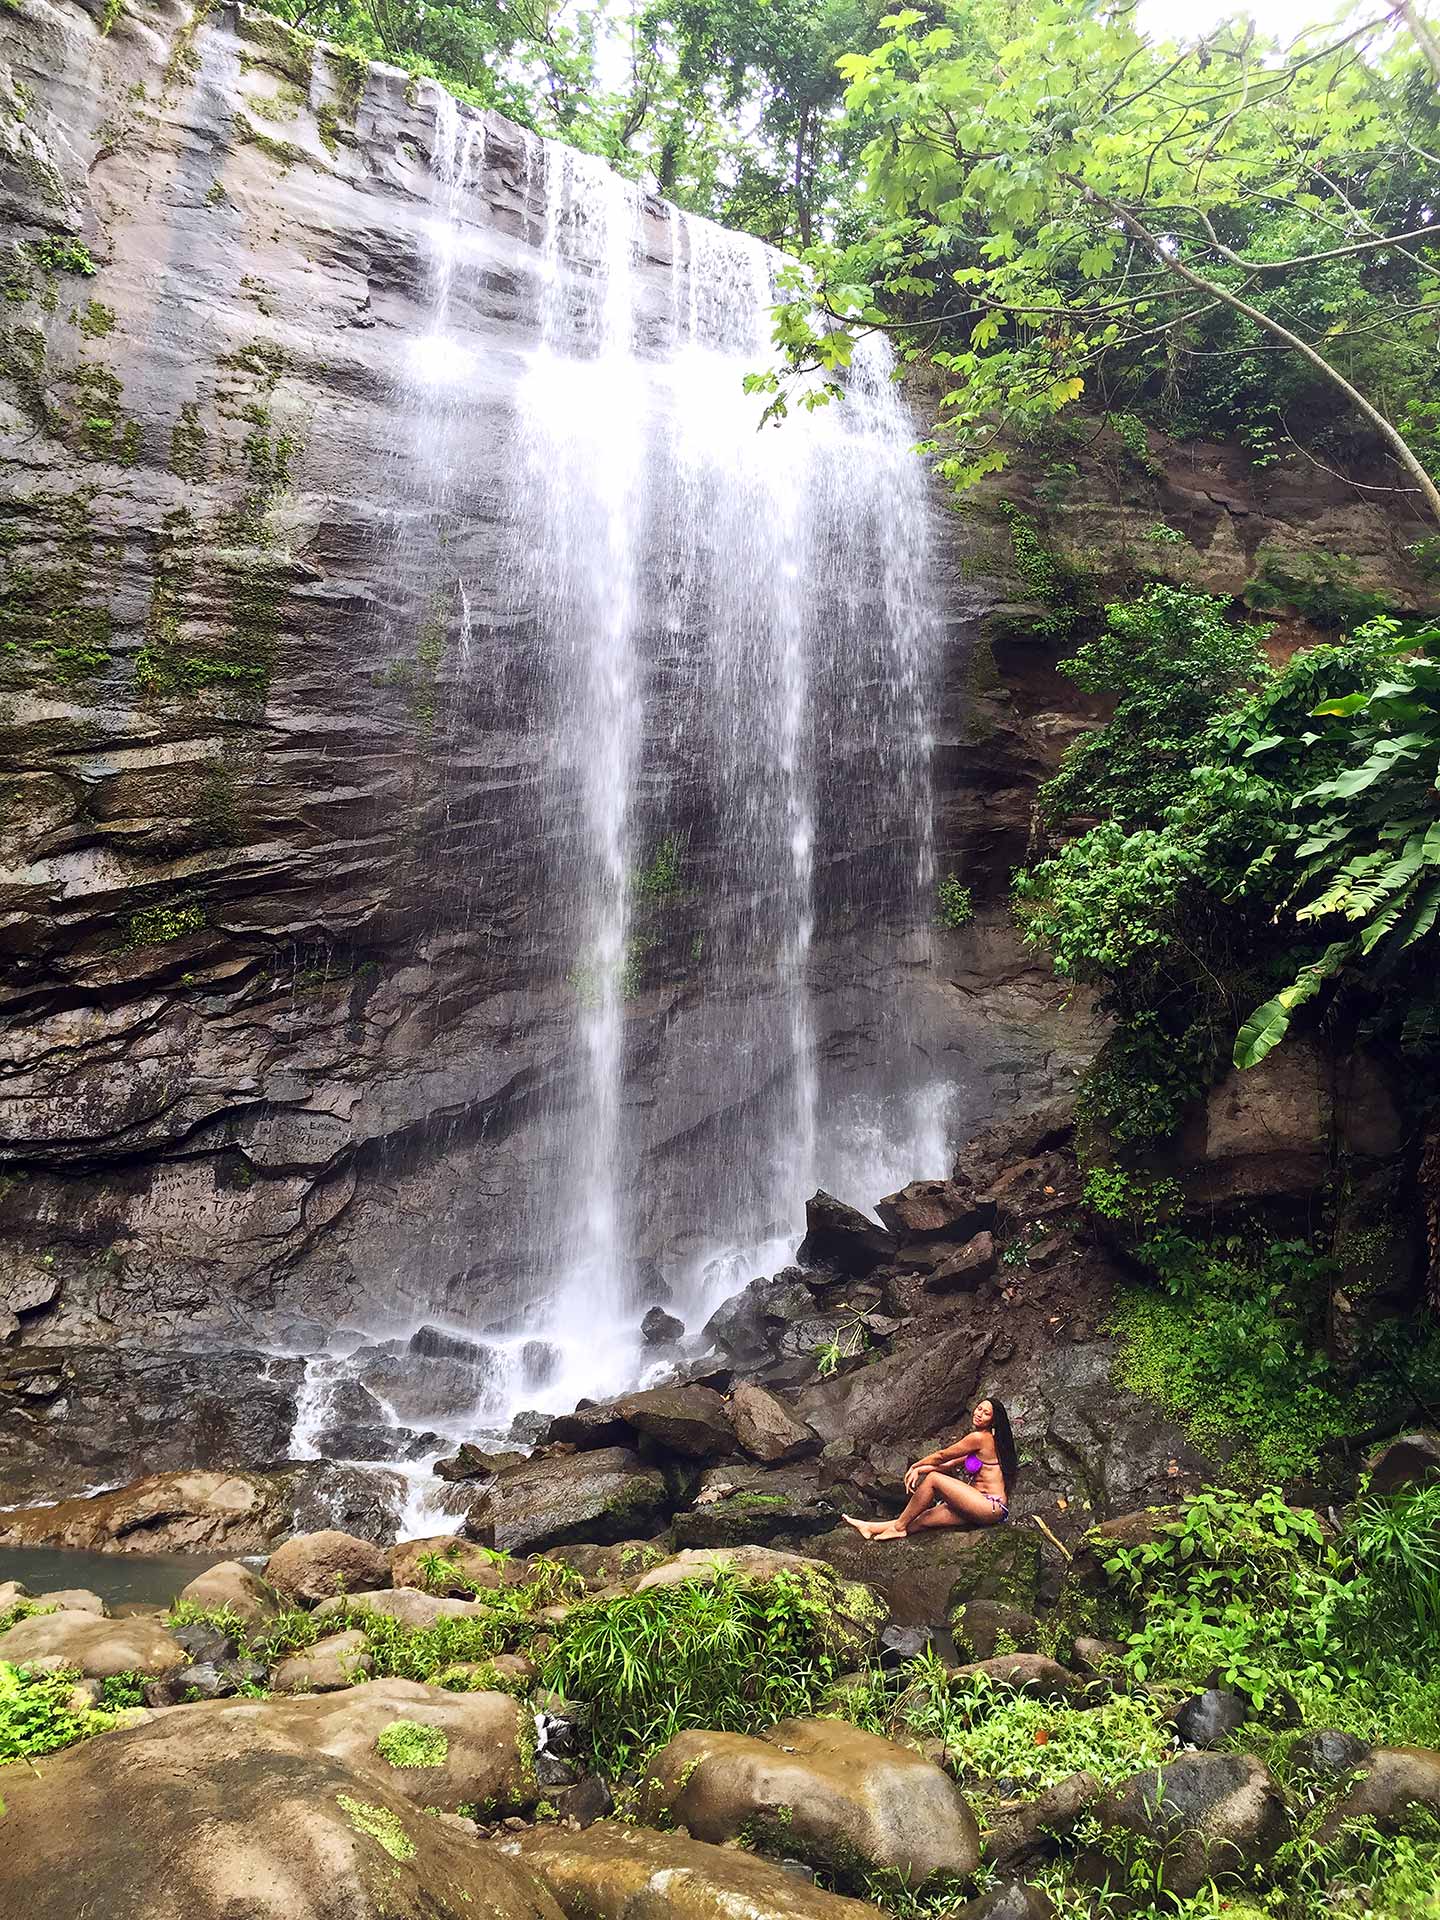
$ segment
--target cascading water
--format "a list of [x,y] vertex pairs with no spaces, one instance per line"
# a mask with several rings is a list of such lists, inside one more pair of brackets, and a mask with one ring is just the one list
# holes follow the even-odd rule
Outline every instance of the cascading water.
[[[467,337],[468,239],[486,218],[472,190],[485,165],[485,124],[437,90],[429,315],[405,365],[405,400],[423,456],[425,497],[396,507],[395,588],[446,630],[454,688],[443,751],[466,754],[462,695],[495,669],[495,635],[523,633],[526,698],[546,748],[541,797],[546,869],[534,882],[557,1007],[555,1051],[544,1076],[535,1190],[515,1221],[513,1247],[483,1250],[509,1290],[437,1309],[414,1297],[350,1355],[313,1362],[296,1441],[312,1454],[345,1445],[332,1414],[360,1382],[370,1397],[350,1410],[448,1437],[503,1430],[519,1406],[553,1410],[633,1382],[641,1367],[636,1322],[652,1300],[667,1299],[695,1336],[719,1299],[791,1255],[816,1183],[866,1204],[905,1179],[944,1170],[942,1075],[926,1057],[909,985],[924,974],[935,885],[927,724],[936,630],[928,582],[928,487],[883,339],[862,342],[844,400],[763,432],[742,375],[766,361],[775,256],[761,244],[647,200],[593,158],[532,142],[524,166],[539,257],[529,256],[533,321],[508,446],[485,449],[506,535],[500,557],[468,558],[464,529],[469,394],[486,372],[485,342]],[[633,1056],[659,1021],[667,1044],[640,1097]]]

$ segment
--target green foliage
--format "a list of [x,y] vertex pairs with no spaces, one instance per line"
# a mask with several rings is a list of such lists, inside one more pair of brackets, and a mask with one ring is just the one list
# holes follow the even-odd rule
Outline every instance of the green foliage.
[[113,1716],[73,1703],[73,1675],[32,1672],[0,1659],[0,1763],[42,1755],[113,1727]]
[[[1182,1421],[1194,1446],[1225,1461],[1240,1482],[1299,1476],[1316,1468],[1327,1445],[1407,1405],[1410,1391],[1389,1355],[1383,1322],[1371,1328],[1356,1378],[1333,1367],[1325,1351],[1325,1322],[1333,1259],[1306,1241],[1274,1239],[1252,1229],[1197,1239],[1173,1227],[1158,1225],[1134,1247],[1134,1258],[1151,1275],[1151,1285],[1125,1292],[1116,1304],[1111,1327],[1121,1346],[1116,1370],[1123,1385],[1157,1402],[1171,1416]],[[1423,1386],[1436,1371],[1436,1341],[1411,1335],[1409,1374]]]
[[127,943],[131,947],[165,944],[202,929],[207,925],[206,909],[199,903],[170,902],[138,910],[129,917]]
[[1276,1711],[1305,1725],[1350,1726],[1366,1740],[1428,1743],[1440,1734],[1440,1687],[1429,1660],[1437,1644],[1421,1616],[1411,1614],[1407,1638],[1395,1641],[1395,1561],[1376,1543],[1377,1517],[1360,1510],[1337,1535],[1308,1510],[1291,1508],[1275,1487],[1243,1496],[1213,1487],[1187,1501],[1179,1519],[1164,1526],[1154,1543],[1112,1550],[1104,1563],[1108,1578],[1140,1607],[1140,1624],[1129,1640],[1125,1663],[1134,1680],[1185,1688],[1207,1684],[1211,1673],[1249,1696],[1258,1715]]
[[102,1683],[101,1689],[104,1708],[111,1711],[133,1708],[143,1705],[144,1676],[137,1671],[130,1670],[108,1677]]
[[1279,908],[1298,932],[1321,928],[1331,936],[1322,953],[1306,958],[1287,987],[1255,1011],[1238,1034],[1233,1054],[1241,1068],[1259,1062],[1284,1037],[1294,1011],[1344,970],[1358,968],[1393,981],[1402,968],[1431,968],[1440,909],[1440,823],[1434,818],[1434,794],[1440,782],[1440,664],[1422,651],[1440,642],[1440,629],[1401,637],[1396,621],[1377,620],[1356,637],[1380,655],[1375,679],[1354,691],[1336,690],[1313,705],[1300,738],[1274,734],[1246,749],[1251,756],[1305,758],[1327,777],[1301,787],[1273,844],[1258,851],[1250,874],[1279,895]]
[[32,255],[43,270],[50,272],[64,272],[84,276],[94,276],[99,269],[88,248],[81,242],[68,238],[45,236],[30,243]]
[[1434,518],[1440,514],[1432,473],[1440,453],[1440,389],[1431,334],[1434,300],[1425,200],[1439,112],[1425,55],[1414,34],[1359,15],[1311,30],[1282,51],[1240,17],[1178,44],[1149,40],[1143,12],[1077,8],[1067,0],[950,0],[938,9],[907,8],[881,16],[878,39],[842,59],[849,119],[865,144],[870,230],[808,249],[811,285],[796,283],[774,326],[786,376],[770,376],[780,413],[786,388],[847,363],[846,340],[878,322],[897,330],[948,379],[934,451],[940,472],[962,489],[1004,466],[1016,441],[1049,434],[1059,413],[1097,390],[1131,463],[1149,469],[1144,416],[1190,430],[1232,432],[1237,419],[1254,458],[1274,459],[1298,429],[1336,458],[1381,446]]
[[1059,774],[1040,791],[1042,817],[1054,825],[1080,814],[1101,814],[1127,827],[1158,826],[1189,780],[1197,739],[1236,695],[1268,678],[1269,670],[1261,645],[1265,629],[1231,624],[1226,601],[1197,592],[1153,584],[1134,603],[1110,605],[1102,635],[1080,647],[1061,669],[1085,691],[1115,696],[1114,719],[1068,751]]
[[936,922],[940,927],[955,930],[969,924],[974,918],[973,892],[952,874],[941,879],[937,885]]
[[393,1766],[407,1769],[438,1768],[445,1765],[449,1751],[448,1737],[441,1729],[411,1720],[399,1719],[384,1726],[376,1738],[375,1747],[383,1759]]
[[589,1703],[597,1761],[605,1768],[621,1769],[688,1727],[738,1731],[789,1716],[808,1714],[836,1674],[834,1658],[824,1650],[823,1629],[833,1609],[823,1593],[795,1575],[782,1573],[761,1583],[724,1575],[711,1582],[683,1582],[580,1604],[568,1618],[542,1665],[542,1681],[567,1697]]
[[417,1848],[398,1816],[386,1808],[359,1801],[346,1794],[338,1794],[337,1804],[347,1817],[354,1831],[375,1841],[390,1858],[399,1863],[415,1858]]
[[1387,1499],[1367,1498],[1359,1504],[1352,1526],[1356,1554],[1374,1587],[1376,1613],[1389,1620],[1394,1631],[1405,1637],[1417,1636],[1423,1644],[1440,1645],[1440,1484],[1429,1484],[1401,1492]]
[[1256,555],[1257,571],[1244,590],[1247,603],[1255,610],[1268,613],[1293,610],[1328,632],[1350,631],[1387,611],[1385,595],[1356,585],[1359,564],[1346,554],[1280,550],[1262,547]]
[[657,844],[649,860],[634,877],[632,891],[637,902],[644,906],[658,906],[671,900],[681,893],[686,850],[686,843],[680,835],[671,833],[664,836]]

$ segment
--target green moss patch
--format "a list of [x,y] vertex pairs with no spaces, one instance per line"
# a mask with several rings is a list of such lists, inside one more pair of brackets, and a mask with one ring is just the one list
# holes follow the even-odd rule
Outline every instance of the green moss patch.
[[406,1719],[398,1719],[382,1729],[376,1740],[377,1751],[392,1766],[409,1769],[438,1768],[445,1764],[449,1750],[448,1738],[441,1729]]

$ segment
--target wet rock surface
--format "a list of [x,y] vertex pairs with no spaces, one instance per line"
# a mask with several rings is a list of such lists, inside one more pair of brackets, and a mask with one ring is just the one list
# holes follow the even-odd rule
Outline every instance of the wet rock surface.
[[830,1894],[777,1866],[734,1849],[603,1821],[580,1834],[545,1827],[500,1843],[501,1854],[528,1867],[543,1883],[569,1920],[636,1920],[637,1915],[662,1911],[678,1920],[733,1920],[737,1913],[764,1915],[767,1920],[874,1920],[875,1909],[867,1903]]
[[1291,1819],[1283,1795],[1264,1765],[1254,1756],[1197,1752],[1182,1755],[1166,1766],[1141,1773],[1102,1796],[1095,1811],[1107,1834],[1103,1852],[1123,1861],[1124,1851],[1117,1838],[1127,1832],[1158,1843],[1163,1850],[1165,1885],[1182,1898],[1194,1894],[1210,1879],[1226,1882],[1268,1862],[1291,1832]]
[[[143,1912],[149,1920],[224,1920],[254,1906],[258,1880],[283,1889],[287,1920],[458,1920],[481,1911],[503,1920],[560,1920],[560,1910],[532,1877],[511,1860],[477,1844],[473,1827],[425,1813],[423,1806],[454,1806],[492,1782],[504,1792],[515,1775],[490,1717],[515,1711],[514,1703],[483,1695],[465,1699],[394,1681],[373,1683],[351,1693],[293,1702],[224,1702],[179,1709],[143,1726],[53,1756],[41,1774],[6,1781],[6,1896],[36,1920],[72,1920],[77,1910]],[[383,1724],[404,1716],[444,1730],[448,1753],[443,1766],[407,1771],[384,1762],[374,1744]]]
[[475,1538],[502,1551],[526,1551],[543,1545],[628,1539],[656,1525],[673,1504],[664,1476],[624,1448],[612,1447],[579,1454],[536,1458],[502,1470],[471,1510],[466,1530]]
[[917,1889],[937,1877],[959,1879],[973,1873],[980,1856],[975,1818],[957,1789],[941,1770],[909,1750],[835,1720],[789,1720],[768,1729],[760,1738],[705,1732],[679,1734],[647,1766],[646,1819],[662,1815],[703,1841],[723,1843],[744,1835],[762,1851],[782,1853],[854,1883],[868,1872],[892,1871]]

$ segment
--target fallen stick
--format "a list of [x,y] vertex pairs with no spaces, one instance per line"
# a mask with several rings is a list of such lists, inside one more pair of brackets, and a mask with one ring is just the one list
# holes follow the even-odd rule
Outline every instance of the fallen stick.
[[1073,1555],[1047,1524],[1044,1519],[1037,1515],[1030,1515],[1031,1519],[1059,1551],[1067,1563],[1073,1563]]

